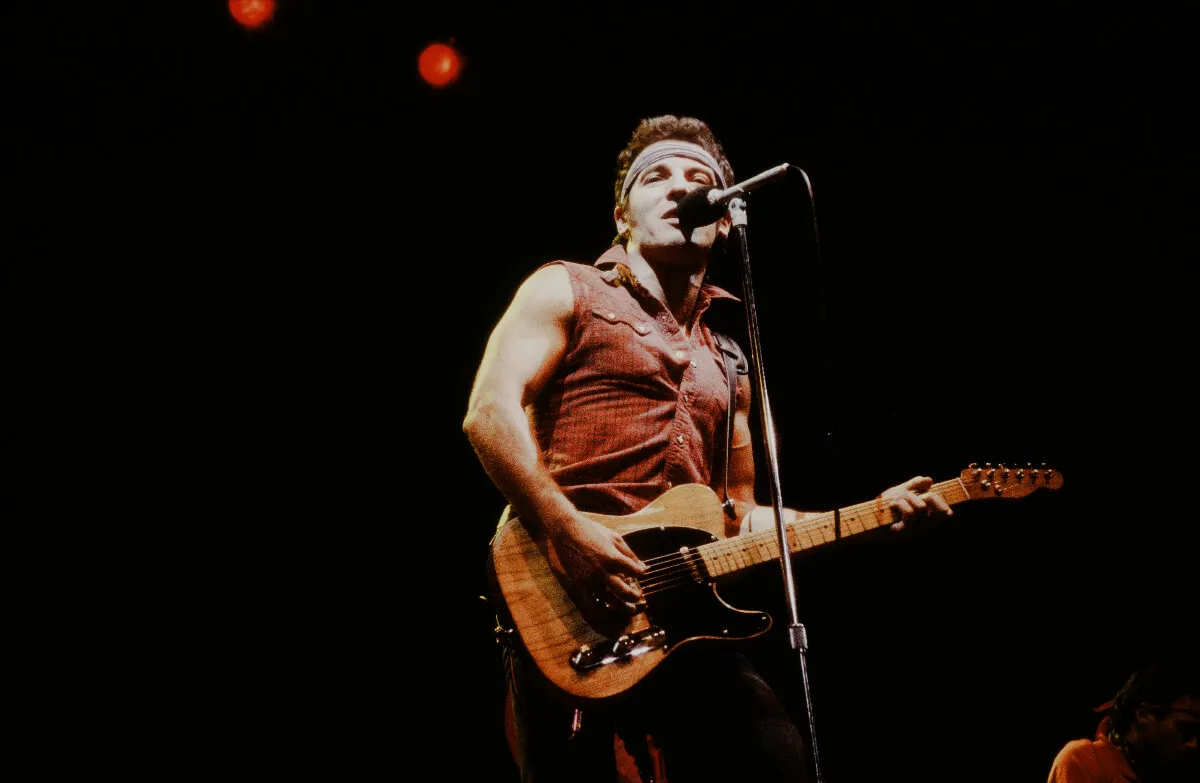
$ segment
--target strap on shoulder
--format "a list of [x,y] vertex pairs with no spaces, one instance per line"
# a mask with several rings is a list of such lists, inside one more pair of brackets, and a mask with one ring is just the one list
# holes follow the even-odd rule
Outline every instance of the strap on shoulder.
[[732,447],[733,423],[736,403],[737,375],[749,373],[748,361],[737,342],[718,332],[712,331],[723,356],[729,395],[726,414],[725,457],[723,465],[724,472],[722,508],[732,521],[736,516],[732,500],[728,495],[728,473]]
[[719,332],[713,331],[713,334],[722,353],[734,359],[735,368],[738,375],[746,375],[749,371],[749,364],[748,359],[736,341]]

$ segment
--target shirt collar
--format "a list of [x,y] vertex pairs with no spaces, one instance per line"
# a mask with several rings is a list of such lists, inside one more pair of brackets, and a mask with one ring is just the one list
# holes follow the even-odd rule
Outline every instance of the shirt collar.
[[[612,285],[624,284],[639,296],[647,297],[651,296],[640,284],[627,263],[627,255],[624,245],[617,244],[609,248],[594,262],[594,266],[604,271],[601,276],[606,282]],[[728,299],[734,301],[741,301],[738,297],[721,288],[706,281],[702,284],[700,299],[705,300],[705,304],[720,299]]]

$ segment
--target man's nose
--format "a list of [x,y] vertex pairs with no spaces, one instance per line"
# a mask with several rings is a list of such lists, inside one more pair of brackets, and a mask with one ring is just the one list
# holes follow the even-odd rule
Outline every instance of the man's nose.
[[690,181],[681,173],[676,173],[671,176],[669,183],[669,192],[672,197],[680,197],[694,189],[698,184]]

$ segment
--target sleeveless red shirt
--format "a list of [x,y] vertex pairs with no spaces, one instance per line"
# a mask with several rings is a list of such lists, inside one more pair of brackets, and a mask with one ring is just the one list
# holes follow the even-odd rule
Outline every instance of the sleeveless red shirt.
[[713,300],[737,298],[717,287],[706,283],[699,293],[687,336],[668,309],[639,285],[626,265],[624,248],[615,245],[591,266],[561,261],[569,276],[574,296],[574,325],[560,368],[531,408],[531,419],[547,468],[570,500],[581,510],[609,514],[635,512],[676,484],[711,484],[716,447],[723,448],[728,389],[722,355],[711,331],[701,320]]

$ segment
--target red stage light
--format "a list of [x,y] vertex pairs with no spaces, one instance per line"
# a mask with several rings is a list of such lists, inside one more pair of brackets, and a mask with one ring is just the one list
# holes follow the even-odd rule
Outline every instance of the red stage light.
[[273,17],[276,7],[276,0],[229,0],[228,5],[231,14],[237,22],[249,29],[255,29],[265,24]]
[[434,87],[443,87],[453,82],[458,78],[462,65],[461,57],[455,48],[446,44],[434,43],[424,49],[419,58],[419,70],[423,79]]

